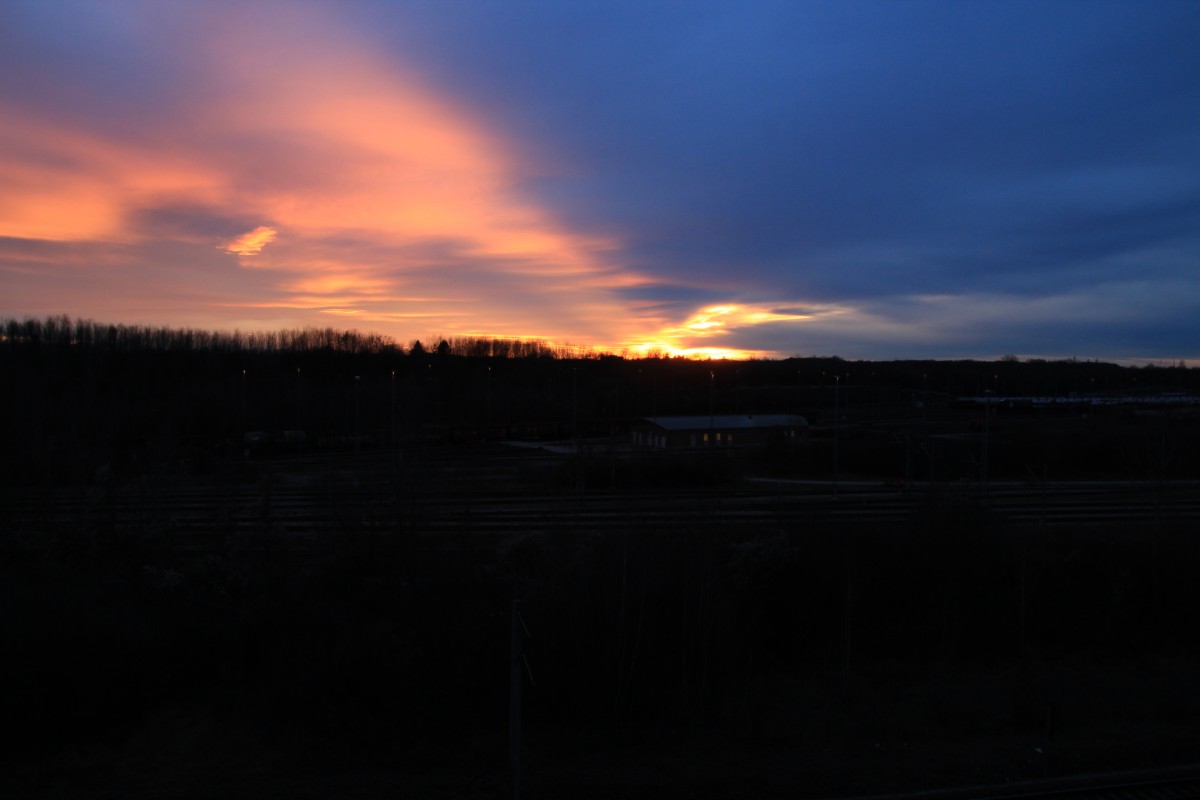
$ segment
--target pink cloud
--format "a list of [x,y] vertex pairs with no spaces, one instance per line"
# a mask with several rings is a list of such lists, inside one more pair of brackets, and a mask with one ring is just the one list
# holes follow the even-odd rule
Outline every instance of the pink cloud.
[[[518,190],[531,175],[551,167],[529,162],[469,110],[421,85],[413,72],[362,45],[321,6],[288,5],[289,25],[263,24],[263,7],[228,6],[222,13],[174,26],[176,58],[190,66],[181,104],[149,112],[139,126],[79,125],[76,120],[12,108],[0,110],[6,122],[0,134],[0,237],[77,244],[68,256],[47,256],[57,272],[87,272],[88,280],[39,285],[39,262],[10,246],[0,256],[0,281],[39,310],[56,296],[60,305],[44,309],[95,316],[117,308],[125,319],[208,326],[324,324],[323,315],[344,316],[402,339],[430,333],[413,325],[443,326],[441,332],[535,337],[614,347],[653,340],[686,345],[686,321],[663,319],[620,297],[616,290],[650,281],[621,263],[619,241],[573,230]],[[194,224],[155,225],[156,212],[186,208]]]

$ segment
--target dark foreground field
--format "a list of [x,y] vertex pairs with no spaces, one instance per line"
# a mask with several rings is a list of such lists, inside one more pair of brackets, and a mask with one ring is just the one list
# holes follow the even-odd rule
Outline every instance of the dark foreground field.
[[[825,797],[991,783],[1010,795],[1021,781],[1200,762],[1200,538],[1200,421],[1197,370],[1072,362],[846,362],[836,358],[749,362],[551,358],[536,348],[519,357],[425,351],[346,336],[297,334],[286,342],[51,321],[7,324],[0,345],[0,727],[0,798],[509,797],[509,751],[512,603],[518,599],[524,797]],[[804,414],[808,433],[756,447],[655,452],[631,447],[630,431],[661,414],[699,415]]]
[[7,495],[0,597],[3,659],[4,797],[503,797],[511,791],[508,758],[511,600],[521,599],[524,797],[816,797],[1013,781],[1196,761],[1200,719],[1200,591],[1196,485],[1189,483],[1077,483],[913,484],[842,478],[835,498],[832,484],[754,480],[745,463],[708,463],[706,485],[613,490],[590,485],[633,471],[687,472],[686,462],[573,456],[495,445],[263,458],[205,478],[18,492]]

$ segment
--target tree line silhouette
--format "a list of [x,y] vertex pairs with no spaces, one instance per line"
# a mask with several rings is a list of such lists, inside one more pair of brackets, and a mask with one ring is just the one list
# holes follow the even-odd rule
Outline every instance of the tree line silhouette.
[[[915,422],[932,409],[944,409],[957,397],[1036,395],[1079,398],[1200,391],[1200,371],[1179,365],[1132,367],[1085,361],[846,361],[835,356],[741,361],[701,361],[655,357],[635,359],[593,353],[577,358],[574,350],[541,342],[473,337],[444,338],[429,350],[416,341],[405,347],[384,336],[329,328],[251,333],[105,324],[63,317],[0,321],[0,377],[7,389],[0,397],[0,427],[10,445],[0,476],[11,485],[93,483],[98,474],[190,474],[242,453],[245,432],[304,431],[308,447],[355,441],[366,446],[422,441],[625,436],[631,421],[663,415],[802,413],[817,427],[889,416]],[[863,462],[897,463],[896,443],[865,448]],[[1099,440],[1074,435],[1062,444],[1097,449]],[[996,457],[1003,460],[1002,432],[997,432]],[[854,442],[846,439],[845,455],[856,459]],[[1030,448],[1042,441],[1036,432],[1026,437]]]
[[417,338],[406,345],[387,335],[315,327],[256,332],[228,331],[105,323],[59,315],[38,319],[0,318],[0,341],[29,346],[70,346],[127,352],[147,351],[180,352],[294,352],[322,351],[361,354],[428,355],[503,358],[557,358],[578,357],[592,351],[567,344],[552,344],[546,341],[496,337],[451,336],[437,339],[437,343],[428,347]]

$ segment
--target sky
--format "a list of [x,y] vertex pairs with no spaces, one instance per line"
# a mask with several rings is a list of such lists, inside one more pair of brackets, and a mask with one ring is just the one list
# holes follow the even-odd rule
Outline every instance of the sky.
[[820,1],[496,0],[226,2],[4,0],[0,5],[0,316],[63,314],[108,322],[251,331],[316,326],[381,333],[403,342],[446,335],[534,338],[615,352],[772,357],[831,355],[858,359],[1031,357],[1200,363],[1200,3],[1189,0]]

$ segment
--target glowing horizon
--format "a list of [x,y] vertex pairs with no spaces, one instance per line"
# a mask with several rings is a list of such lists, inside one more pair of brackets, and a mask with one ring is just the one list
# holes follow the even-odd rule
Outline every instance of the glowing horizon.
[[[55,315],[213,329],[264,330],[346,323],[407,342],[430,332],[562,342],[597,351],[739,358],[826,352],[850,357],[1069,352],[1111,359],[1158,351],[1162,360],[1195,359],[1200,296],[1195,291],[1194,158],[1160,143],[1196,141],[1188,118],[1154,116],[1144,142],[1124,127],[1129,97],[1088,94],[1093,60],[1055,46],[1023,57],[1063,78],[1047,90],[1056,100],[1020,119],[1028,137],[996,139],[989,100],[979,108],[943,103],[962,92],[921,69],[889,27],[849,26],[853,59],[806,62],[778,31],[793,30],[804,40],[843,30],[850,17],[802,3],[778,13],[790,24],[764,25],[760,10],[729,10],[720,48],[712,49],[707,12],[646,29],[629,9],[613,11],[610,34],[630,48],[627,62],[605,46],[580,63],[574,46],[598,35],[599,10],[578,7],[559,16],[519,4],[460,9],[361,3],[163,5],[143,0],[91,5],[0,8],[0,20],[19,32],[0,64],[0,315]],[[965,66],[964,80],[987,86],[1003,108],[1027,103],[1026,84],[992,84],[993,74]],[[973,48],[1010,54],[1005,33],[947,16]],[[1136,86],[1169,92],[1164,76],[1180,75],[1174,92],[1191,91],[1187,72],[1147,69]],[[943,38],[923,45],[928,57],[963,66],[961,44]],[[897,88],[879,78],[894,68],[904,75],[902,102],[880,102]],[[907,7],[876,12],[916,33]],[[1113,11],[1098,28],[1124,30],[1127,15]],[[1060,143],[1091,137],[1092,145],[1066,154]],[[1096,47],[1121,48],[1102,36]]]

